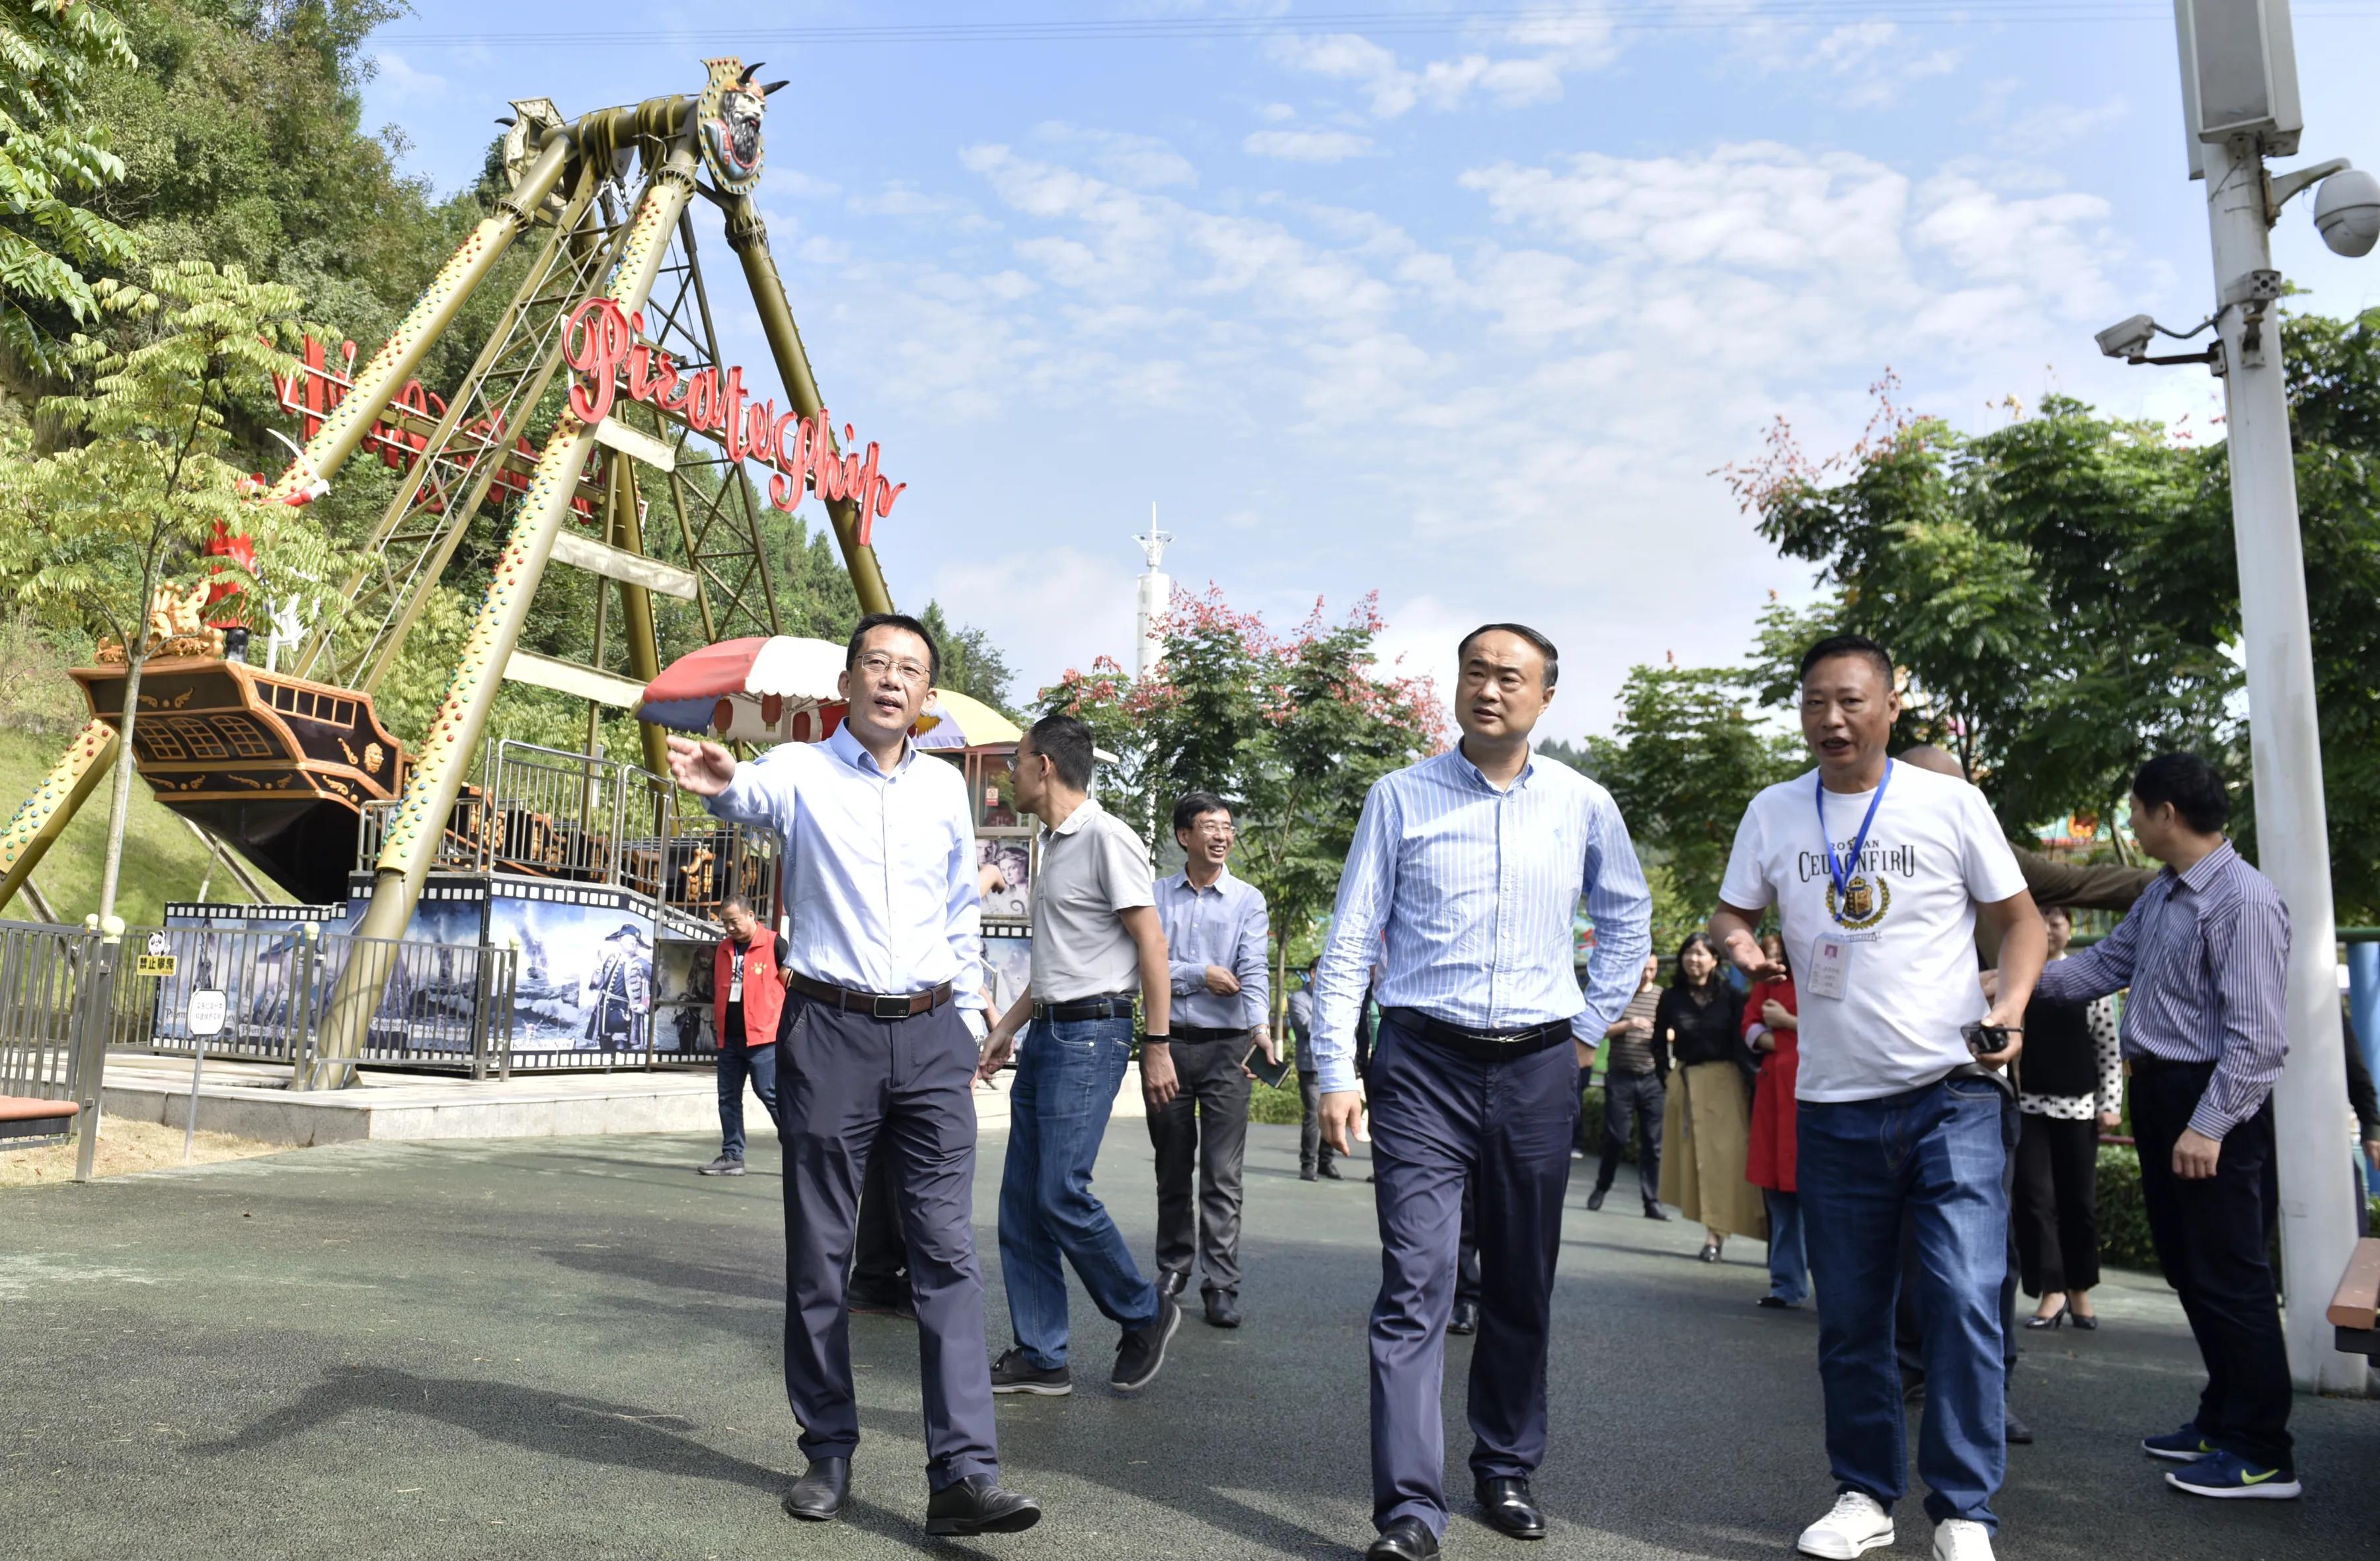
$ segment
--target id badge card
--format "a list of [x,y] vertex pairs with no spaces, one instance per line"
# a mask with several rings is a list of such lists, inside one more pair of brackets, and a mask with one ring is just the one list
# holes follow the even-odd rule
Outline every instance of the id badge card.
[[1801,984],[1801,989],[1811,996],[1840,999],[1846,996],[1852,947],[1848,939],[1837,934],[1822,934],[1815,942],[1807,977]]
[[728,997],[729,1002],[738,1002],[743,1001],[744,974],[740,962],[734,967]]

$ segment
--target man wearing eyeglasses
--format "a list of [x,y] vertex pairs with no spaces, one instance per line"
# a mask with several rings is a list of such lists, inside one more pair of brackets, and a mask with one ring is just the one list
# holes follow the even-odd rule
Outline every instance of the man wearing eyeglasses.
[[1237,1328],[1243,1166],[1253,1077],[1243,1062],[1253,1046],[1276,1063],[1279,1054],[1269,1027],[1269,920],[1263,894],[1230,873],[1227,863],[1235,840],[1233,814],[1225,800],[1209,792],[1192,792],[1178,801],[1172,815],[1176,840],[1186,854],[1184,870],[1155,884],[1156,907],[1167,943],[1172,978],[1172,1053],[1180,1092],[1148,1116],[1158,1184],[1157,1262],[1160,1285],[1176,1297],[1185,1290],[1195,1259],[1203,1263],[1205,1320],[1216,1328]]
[[1026,1530],[1040,1515],[1032,1499],[1000,1487],[991,1382],[983,1349],[983,1282],[972,1230],[977,1119],[971,1093],[984,1026],[976,839],[965,780],[955,767],[919,759],[908,735],[932,702],[940,652],[926,626],[907,615],[868,614],[852,635],[840,687],[849,713],[825,743],[785,744],[743,764],[718,744],[670,738],[672,774],[718,817],[772,829],[783,841],[788,1006],[778,1066],[788,1277],[784,1377],[808,1469],[783,1499],[790,1517],[824,1522],[844,1510],[859,1434],[845,1305],[857,1204],[872,1154],[889,1155],[907,1241],[911,1288],[918,1321],[929,1484],[928,1534],[956,1537]]

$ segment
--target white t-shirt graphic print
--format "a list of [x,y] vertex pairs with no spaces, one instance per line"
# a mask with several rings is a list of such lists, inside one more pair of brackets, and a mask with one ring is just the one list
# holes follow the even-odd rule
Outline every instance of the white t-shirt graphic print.
[[[1719,894],[1724,902],[1751,912],[1778,904],[1788,953],[1798,975],[1808,969],[1822,935],[1846,944],[1841,997],[1816,997],[1803,984],[1797,1099],[1822,1103],[1877,1098],[1935,1083],[1972,1058],[1959,1031],[1988,1011],[1978,984],[1973,934],[1976,905],[2010,899],[2026,887],[2012,853],[1981,793],[1963,780],[1895,763],[1858,862],[1848,857],[1875,793],[1820,793],[1815,770],[1762,791],[1747,807]],[[1851,875],[1840,921],[1827,856],[1828,844]],[[1821,840],[1817,797],[1823,793],[1828,842]]]

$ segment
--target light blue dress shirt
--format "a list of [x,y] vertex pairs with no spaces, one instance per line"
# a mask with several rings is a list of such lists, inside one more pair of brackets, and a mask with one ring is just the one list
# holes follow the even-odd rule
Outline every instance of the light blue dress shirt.
[[[1269,989],[1266,965],[1269,945],[1268,911],[1261,892],[1224,869],[1204,890],[1192,886],[1186,871],[1158,881],[1155,902],[1168,943],[1172,982],[1172,1023],[1217,1029],[1251,1029],[1269,1023]],[[1236,996],[1219,996],[1207,988],[1204,974],[1210,964],[1232,971],[1242,988]]]
[[2122,1052],[2176,1062],[2214,1062],[2216,1069],[2189,1124],[2204,1136],[2218,1140],[2262,1107],[2282,1071],[2286,1056],[2286,969],[2290,939],[2289,914],[2274,886],[2226,841],[2185,873],[2163,867],[2113,933],[2087,950],[2046,966],[2034,995],[2075,1002],[2131,989],[2120,1018]]
[[[1323,1092],[1354,1090],[1354,1033],[1372,965],[1386,964],[1377,998],[1382,1008],[1413,1008],[1451,1024],[1479,1031],[1511,1031],[1569,1019],[1579,1040],[1596,1045],[1636,989],[1650,940],[1651,895],[1617,805],[1605,788],[1556,761],[1534,756],[1508,790],[1499,792],[1457,747],[1382,778],[1368,793],[1339,888],[1333,920],[1316,977],[1315,1068]],[[1572,968],[1574,912],[1583,895],[1597,932],[1585,995]]]
[[759,759],[740,764],[728,789],[707,804],[715,817],[771,829],[784,844],[782,899],[790,921],[784,959],[791,969],[818,981],[857,991],[899,995],[953,983],[955,1002],[979,1027],[982,1007],[980,908],[975,834],[965,780],[957,768],[908,748],[889,775],[844,727],[821,744],[782,744]]

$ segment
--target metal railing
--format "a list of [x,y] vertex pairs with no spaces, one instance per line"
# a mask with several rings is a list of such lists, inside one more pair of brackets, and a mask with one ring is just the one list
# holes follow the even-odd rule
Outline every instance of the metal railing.
[[[679,817],[673,782],[632,764],[508,741],[498,744],[480,766],[483,780],[475,793],[456,801],[435,865],[436,871],[496,874],[616,886],[696,916],[710,920],[729,893],[744,897],[765,924],[775,919],[779,880],[777,841],[771,832],[697,816]],[[369,872],[378,860],[397,801],[366,803],[358,834],[358,870]]]
[[80,1069],[79,1003],[84,989],[83,975],[95,962],[100,935],[81,928],[39,924],[0,923],[0,1095],[47,1100],[76,1100]]

